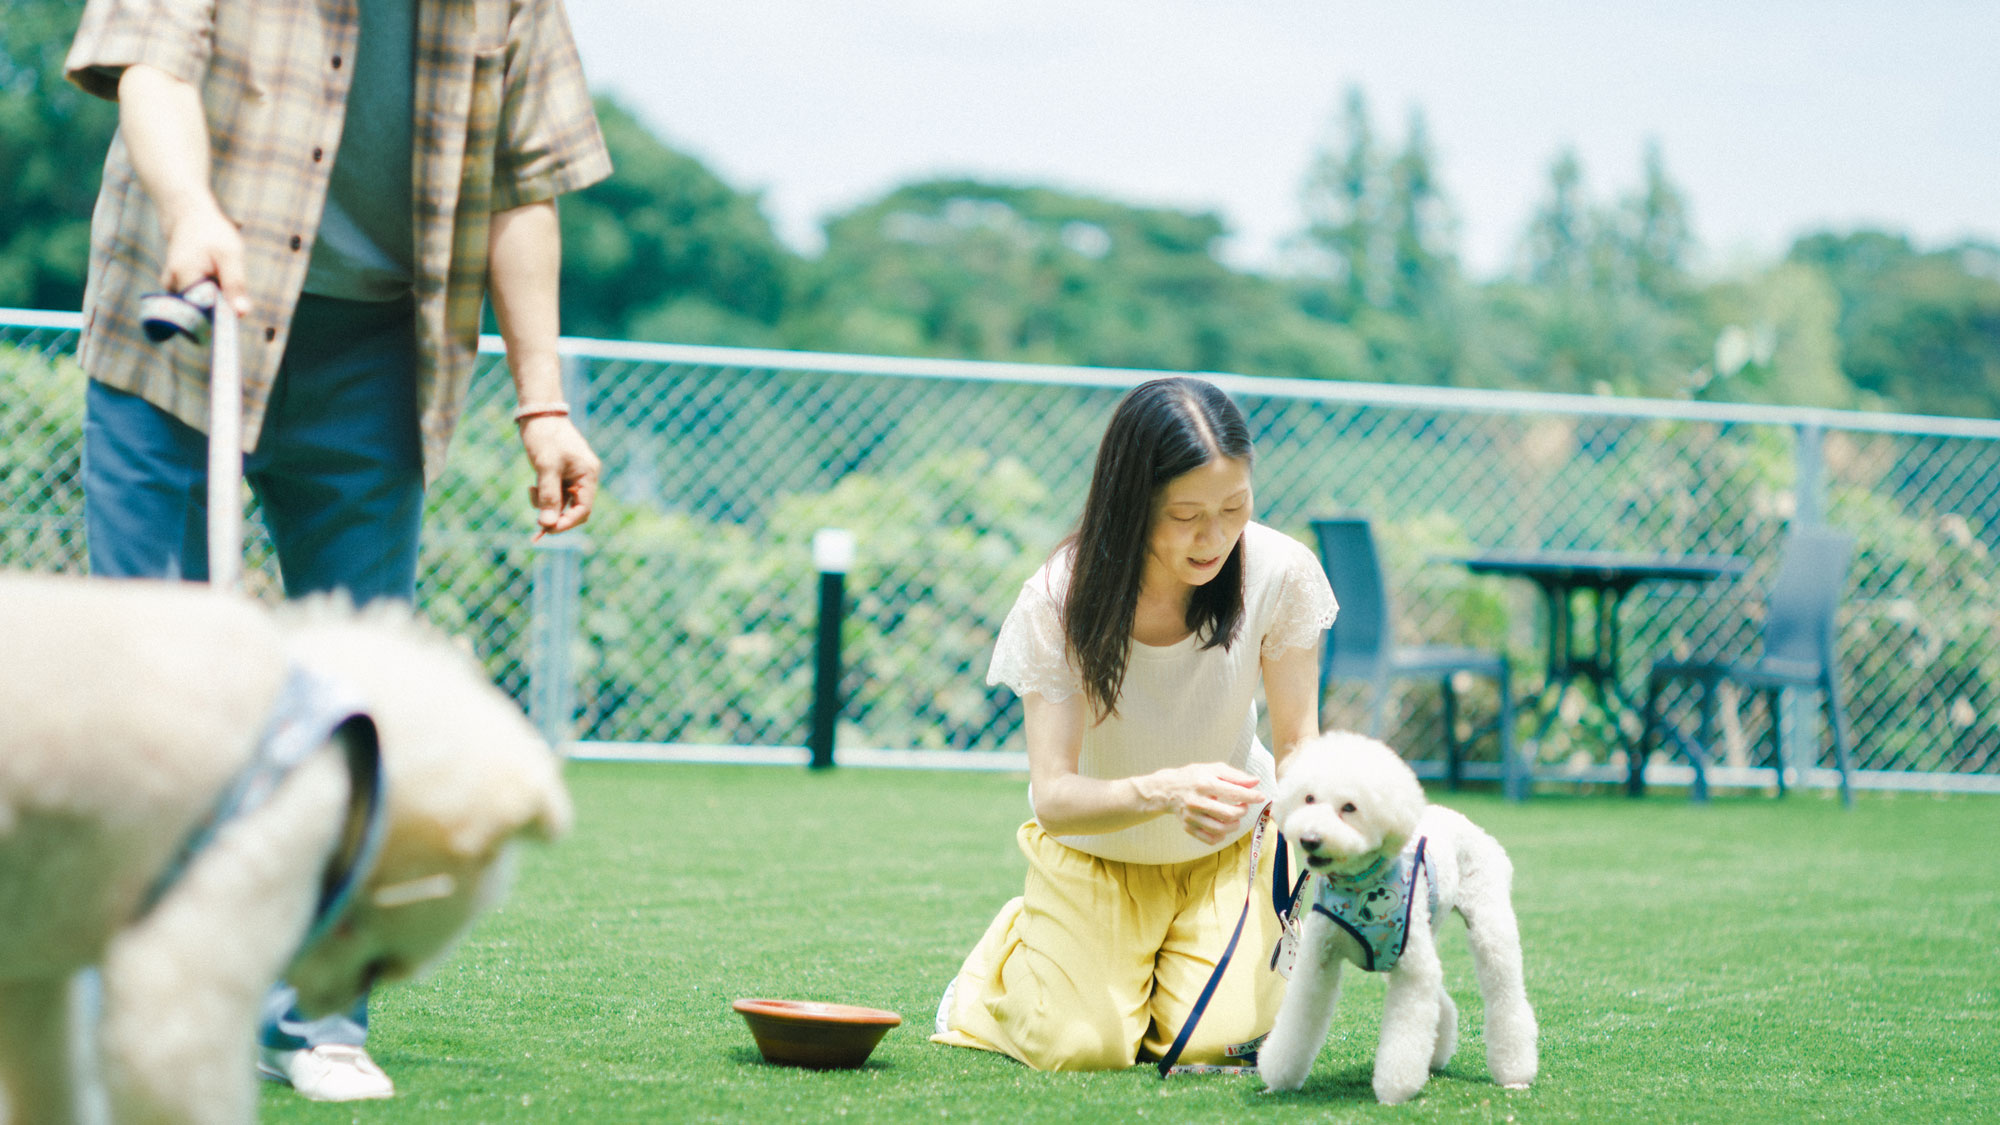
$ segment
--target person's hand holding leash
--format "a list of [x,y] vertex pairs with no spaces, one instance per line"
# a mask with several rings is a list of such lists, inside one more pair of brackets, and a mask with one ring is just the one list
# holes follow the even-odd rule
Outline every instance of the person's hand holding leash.
[[1145,796],[1168,806],[1190,836],[1209,844],[1219,843],[1235,829],[1246,813],[1266,799],[1255,776],[1220,762],[1209,762],[1162,770],[1137,780]]
[[205,279],[215,279],[224,298],[239,316],[248,314],[249,302],[244,266],[244,245],[237,226],[223,214],[210,196],[206,201],[195,201],[175,215],[162,214],[162,225],[168,241],[160,278],[167,292],[182,293]]
[[199,91],[191,84],[154,67],[138,64],[127,67],[119,80],[120,128],[137,174],[156,207],[167,242],[160,278],[167,292],[180,293],[211,277],[219,284],[224,298],[240,317],[250,313],[243,240],[235,223],[223,212],[210,186],[210,139]]

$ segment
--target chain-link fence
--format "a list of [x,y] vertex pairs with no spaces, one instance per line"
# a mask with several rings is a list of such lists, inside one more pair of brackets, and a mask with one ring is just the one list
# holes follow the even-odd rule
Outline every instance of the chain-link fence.
[[[860,557],[850,577],[841,747],[1019,750],[1020,704],[983,678],[994,635],[1019,586],[1067,531],[1081,503],[1098,437],[1118,397],[1144,373],[568,341],[570,393],[606,466],[605,496],[586,533],[534,546],[506,379],[489,350],[448,471],[431,496],[419,593],[428,615],[476,643],[496,677],[548,726],[577,741],[743,747],[800,745],[810,709],[816,583],[809,545],[817,529],[841,526],[859,537]],[[1857,560],[1840,616],[1841,673],[1859,752],[1867,783],[2000,788],[2000,585],[1991,553],[2000,543],[2000,423],[1748,407],[1216,377],[1244,408],[1257,441],[1258,518],[1309,541],[1309,518],[1361,510],[1375,519],[1406,639],[1507,648],[1528,689],[1540,680],[1542,613],[1527,583],[1472,574],[1446,559],[1488,546],[1621,549],[1738,555],[1750,565],[1737,581],[1642,586],[1623,603],[1624,686],[1637,695],[1649,662],[1666,654],[1754,655],[1777,545],[1791,522],[1831,522],[1859,536]],[[34,569],[83,570],[78,465],[82,379],[70,361],[76,318],[0,312],[0,420],[8,500],[0,521],[0,564]],[[1610,730],[1589,712],[1558,723],[1533,751],[1542,776],[1610,776],[1620,761]],[[1433,757],[1440,742],[1435,689],[1404,692],[1393,738],[1415,758]],[[1724,761],[1761,767],[1767,715],[1747,704],[1724,715]],[[1358,696],[1328,695],[1326,722],[1361,722]],[[263,590],[275,589],[267,546],[251,552]],[[1807,729],[1805,766],[1821,753]]]

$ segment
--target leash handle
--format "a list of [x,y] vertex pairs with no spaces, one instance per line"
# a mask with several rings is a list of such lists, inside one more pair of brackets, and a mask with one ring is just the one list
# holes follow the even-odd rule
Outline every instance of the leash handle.
[[1229,940],[1209,979],[1205,984],[1175,1040],[1157,1065],[1161,1078],[1166,1078],[1188,1045],[1194,1030],[1205,1011],[1231,961],[1242,934],[1255,894],[1257,870],[1263,838],[1263,829],[1271,814],[1267,804],[1252,831],[1249,874],[1246,880],[1246,900]]
[[210,349],[209,414],[206,499],[208,512],[207,539],[209,582],[216,589],[233,590],[240,586],[242,571],[242,390],[240,334],[237,315],[213,279],[203,279],[180,293],[151,293],[139,298],[139,311],[144,334],[156,344],[181,336]]

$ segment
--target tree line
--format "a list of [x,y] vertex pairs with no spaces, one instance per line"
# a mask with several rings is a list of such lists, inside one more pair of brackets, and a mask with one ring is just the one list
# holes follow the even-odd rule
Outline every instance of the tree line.
[[[1146,206],[1032,185],[941,179],[908,184],[826,221],[824,251],[802,256],[780,241],[758,201],[664,141],[623,104],[600,97],[598,111],[618,169],[611,180],[564,199],[563,330],[579,336],[1456,386],[1514,388],[2000,417],[2000,246],[1978,241],[1924,248],[1894,230],[1823,231],[1800,237],[1780,259],[1711,276],[1696,272],[1690,205],[1656,146],[1643,152],[1641,186],[1625,198],[1596,198],[1574,151],[1554,154],[1540,204],[1520,237],[1518,258],[1500,278],[1475,281],[1461,269],[1449,196],[1420,111],[1395,135],[1379,126],[1362,92],[1350,90],[1302,185],[1303,215],[1282,267],[1262,273],[1232,268],[1216,252],[1228,230],[1217,214]],[[0,306],[74,309],[81,303],[91,204],[116,113],[62,81],[59,66],[77,15],[69,0],[11,0],[0,44]]]

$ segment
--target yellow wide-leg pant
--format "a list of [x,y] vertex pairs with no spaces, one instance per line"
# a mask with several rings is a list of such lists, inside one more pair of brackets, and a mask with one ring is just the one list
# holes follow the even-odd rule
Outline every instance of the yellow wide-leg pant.
[[1286,982],[1268,967],[1278,928],[1271,900],[1270,873],[1277,834],[1267,821],[1257,875],[1249,871],[1251,835],[1210,856],[1179,864],[1151,865],[1104,860],[1061,844],[1029,820],[1016,835],[1030,866],[1024,893],[1004,906],[969,955],[957,976],[944,1028],[932,1041],[1005,1053],[1038,1070],[1112,1069],[1160,1057],[1169,1049],[1221,956],[1244,907],[1249,882],[1257,885],[1235,954],[1181,1059],[1190,1063],[1225,1063],[1228,1047],[1252,1041],[1270,1030]]

